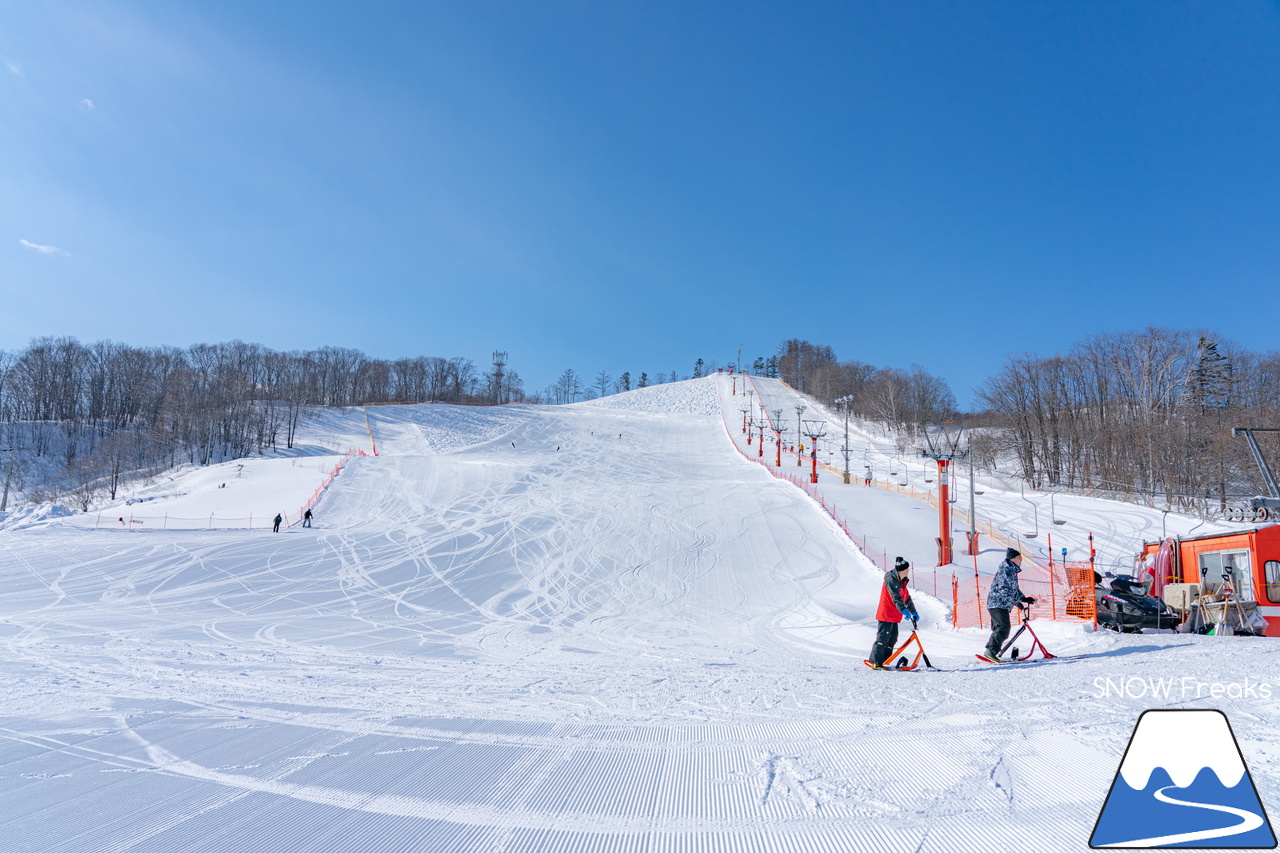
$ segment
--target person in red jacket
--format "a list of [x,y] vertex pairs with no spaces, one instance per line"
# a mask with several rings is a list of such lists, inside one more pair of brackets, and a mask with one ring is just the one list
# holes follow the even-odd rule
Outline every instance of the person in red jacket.
[[894,569],[886,572],[876,616],[879,625],[870,658],[874,669],[884,669],[885,663],[894,650],[897,644],[900,623],[904,617],[911,619],[914,627],[919,618],[912,601],[907,587],[910,564],[901,557],[896,557]]

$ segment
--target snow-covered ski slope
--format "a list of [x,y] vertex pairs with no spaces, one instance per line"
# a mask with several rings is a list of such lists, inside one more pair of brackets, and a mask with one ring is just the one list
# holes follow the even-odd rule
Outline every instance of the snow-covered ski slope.
[[[1280,748],[1280,711],[1256,689],[1275,675],[1278,645],[1258,639],[1091,635],[1045,626],[1051,649],[1093,656],[1063,663],[982,669],[973,658],[984,636],[945,628],[940,604],[922,602],[925,644],[942,673],[873,673],[860,663],[870,647],[880,578],[814,501],[738,453],[719,411],[725,377],[709,377],[566,407],[461,408],[437,405],[369,408],[381,456],[353,458],[318,504],[315,529],[128,532],[86,529],[58,519],[0,532],[0,849],[20,851],[686,851],[1081,850],[1086,844],[1139,712],[1150,707],[1219,707],[1229,715],[1264,804],[1280,802],[1273,765]],[[350,412],[325,426],[345,439],[365,433],[364,413]],[[1142,679],[1186,678],[1165,699],[1136,694]],[[933,537],[933,517],[919,512],[892,535]],[[1096,678],[1133,678],[1123,695],[1101,696]],[[1244,685],[1216,699],[1195,684]],[[864,523],[908,511],[890,501]]]

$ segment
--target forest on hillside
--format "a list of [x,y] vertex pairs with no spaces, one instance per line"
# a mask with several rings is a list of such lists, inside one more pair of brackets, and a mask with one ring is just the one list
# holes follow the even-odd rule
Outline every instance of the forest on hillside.
[[[1055,355],[1015,354],[977,390],[978,411],[961,413],[947,381],[916,364],[906,369],[838,359],[832,346],[791,338],[749,366],[753,373],[774,376],[829,406],[843,399],[852,415],[907,447],[918,445],[923,425],[956,422],[970,427],[977,464],[1017,474],[1034,486],[1102,489],[1181,507],[1224,508],[1232,497],[1265,491],[1247,443],[1230,428],[1280,426],[1280,352],[1256,353],[1209,332],[1150,328],[1137,332],[1094,335]],[[507,368],[507,354],[495,352],[493,367],[482,370],[467,358],[417,357],[388,360],[337,347],[285,352],[242,341],[178,347],[138,347],[107,341],[85,345],[72,338],[36,338],[24,350],[0,352],[0,511],[6,508],[12,488],[35,500],[68,500],[84,508],[115,496],[124,482],[184,463],[199,465],[292,447],[301,421],[319,407],[434,401],[460,404],[565,403],[680,379],[678,372],[612,376],[601,370],[590,382],[570,368],[541,394],[526,395],[519,374]],[[713,373],[717,363],[698,359],[687,378]],[[1276,455],[1280,434],[1263,433],[1263,449]]]
[[23,488],[29,478],[38,481],[29,491],[32,499],[73,499],[85,507],[101,496],[113,499],[122,481],[182,463],[204,464],[292,446],[299,423],[313,407],[435,400],[456,403],[506,402],[524,397],[519,377],[514,371],[500,371],[497,377],[481,373],[469,359],[421,357],[392,360],[370,359],[357,350],[331,347],[302,352],[281,352],[242,341],[177,347],[135,347],[109,341],[85,345],[72,338],[45,337],[16,352],[0,351],[0,510],[7,502],[10,488]]
[[[1081,488],[1133,495],[1152,503],[1190,509],[1225,509],[1232,498],[1265,493],[1265,485],[1244,437],[1232,435],[1232,427],[1280,428],[1280,352],[1257,353],[1210,332],[1151,327],[1135,332],[1098,334],[1081,340],[1065,352],[1047,356],[1030,353],[1009,354],[1002,369],[977,388],[977,412],[954,413],[954,400],[945,384],[917,366],[908,371],[878,369],[858,361],[838,361],[831,348],[793,339],[780,345],[777,362],[780,378],[825,402],[852,395],[852,412],[902,434],[912,434],[926,423],[962,423],[972,427],[977,464],[1012,471],[1036,487]],[[1280,433],[1258,434],[1264,454],[1280,463]]]

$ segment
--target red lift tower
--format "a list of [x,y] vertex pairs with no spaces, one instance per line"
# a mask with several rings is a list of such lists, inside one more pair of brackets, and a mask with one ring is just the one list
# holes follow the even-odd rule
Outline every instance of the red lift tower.
[[938,546],[938,566],[948,565],[953,562],[953,549],[951,531],[951,514],[949,496],[949,470],[951,461],[966,457],[966,450],[959,448],[964,428],[959,426],[946,426],[932,425],[925,427],[926,447],[921,450],[922,456],[934,459],[937,463],[939,474],[939,491],[938,500],[940,519],[940,534],[936,541]]
[[812,467],[811,472],[811,483],[817,484],[818,480],[817,465],[817,441],[826,435],[826,422],[819,420],[804,420],[803,433],[810,441],[810,447]]
[[781,421],[782,409],[777,409],[772,411],[772,429],[775,433],[776,437],[776,447],[777,451],[776,456],[775,467],[780,468],[781,464],[782,436],[786,429]]

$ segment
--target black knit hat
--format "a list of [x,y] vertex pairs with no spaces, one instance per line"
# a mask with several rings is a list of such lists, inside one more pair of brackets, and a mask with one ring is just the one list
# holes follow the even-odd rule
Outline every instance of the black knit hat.
[[908,570],[910,567],[910,563],[900,556],[895,558],[895,570],[899,571]]
[[1005,560],[1011,560],[1021,556],[1021,552],[1016,549],[1012,548],[1008,548],[1006,552]]

